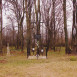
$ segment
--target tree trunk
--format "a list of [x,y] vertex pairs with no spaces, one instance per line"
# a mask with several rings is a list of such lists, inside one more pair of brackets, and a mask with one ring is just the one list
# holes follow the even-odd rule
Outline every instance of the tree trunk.
[[22,23],[21,31],[22,30],[21,35],[22,39],[21,37],[21,49],[23,53],[24,44],[24,40],[23,31],[23,26],[24,14],[24,0],[23,1],[23,17],[22,20],[23,18]]
[[56,39],[55,41],[56,37],[55,34],[56,36],[55,31],[55,0],[53,0],[53,20],[52,24],[53,22],[54,32],[54,40],[53,38],[54,45],[53,46],[55,52],[55,43]]
[[2,55],[2,0],[0,0],[0,52]]
[[73,21],[72,32],[72,48],[75,42],[75,36],[73,35],[73,31],[75,28],[75,22],[76,24],[75,19],[75,6],[76,0],[73,0]]
[[63,9],[64,21],[64,25],[65,37],[65,48],[66,54],[70,53],[68,51],[68,35],[67,28],[67,24],[66,11],[66,0],[63,0]]
[[[31,42],[31,9],[30,4],[30,0],[27,2],[27,0],[25,0],[26,10],[26,16],[27,28],[27,59],[30,54]],[[29,10],[28,8],[29,6]]]

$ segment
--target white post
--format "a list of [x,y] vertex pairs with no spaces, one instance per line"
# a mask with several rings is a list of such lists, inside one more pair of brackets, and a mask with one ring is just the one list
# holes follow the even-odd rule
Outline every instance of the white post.
[[9,43],[7,43],[7,56],[11,56],[10,55]]

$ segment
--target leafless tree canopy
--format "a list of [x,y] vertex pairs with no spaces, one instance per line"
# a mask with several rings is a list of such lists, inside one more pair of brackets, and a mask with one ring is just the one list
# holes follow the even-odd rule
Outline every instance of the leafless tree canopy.
[[[66,50],[66,53],[69,53],[69,47],[71,46],[72,38],[72,31],[70,35],[69,36],[68,23],[68,22],[70,23],[72,24],[74,21],[72,23],[72,21],[69,22],[69,18],[70,19],[73,20],[75,19],[71,19],[75,16],[71,14],[75,13],[72,11],[76,9],[72,9],[74,8],[72,7],[77,7],[75,0],[0,0],[0,6],[1,7],[1,3],[3,8],[0,7],[0,11],[3,9],[3,15],[1,15],[2,17],[0,20],[2,22],[1,19],[3,20],[4,21],[6,20],[6,24],[2,24],[2,27],[0,27],[2,32],[0,32],[1,33],[0,38],[1,41],[2,39],[2,47],[6,46],[8,42],[11,47],[15,47],[17,49],[21,49],[22,53],[24,48],[27,48],[27,54],[30,55],[31,48],[36,47],[38,47],[37,50],[41,50],[39,49],[46,47],[47,53],[49,49],[54,49],[52,50],[56,51],[56,47],[58,47],[65,46]],[[35,39],[35,35],[36,36],[40,37],[37,39]],[[39,47],[35,44],[38,42]],[[5,15],[6,19],[4,18]],[[37,52],[38,54],[40,53],[38,52]],[[71,26],[73,25],[69,25]],[[2,38],[1,36],[2,34]],[[74,6],[73,5],[74,3]],[[70,36],[70,39],[69,37]]]

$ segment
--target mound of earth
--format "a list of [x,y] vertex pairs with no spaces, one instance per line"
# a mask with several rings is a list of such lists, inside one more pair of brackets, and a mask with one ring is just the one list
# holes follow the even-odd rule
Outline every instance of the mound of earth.
[[8,61],[4,60],[0,60],[0,63],[6,63]]

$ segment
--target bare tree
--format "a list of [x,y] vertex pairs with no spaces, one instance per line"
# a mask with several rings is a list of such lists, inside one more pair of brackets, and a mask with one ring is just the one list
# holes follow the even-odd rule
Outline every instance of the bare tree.
[[[21,48],[23,52],[23,27],[24,15],[24,11],[25,13],[24,8],[24,0],[18,1],[20,0],[7,0],[6,3],[7,4],[9,4],[7,6],[8,10],[6,11],[10,10],[11,12],[11,14],[12,12],[14,17],[16,17],[13,19],[17,21],[14,23],[17,23],[18,29],[17,43],[17,49],[20,48]],[[21,3],[21,4],[20,5],[20,3]],[[10,8],[10,6],[11,6],[11,7]]]
[[67,24],[66,11],[66,0],[63,0],[63,8],[64,20],[64,25],[65,37],[65,50],[67,55],[69,53],[68,48],[69,48],[68,45],[68,37],[67,28]]
[[2,0],[0,0],[0,53],[2,53]]
[[32,5],[32,1],[30,0],[25,0],[25,5],[26,9],[25,7],[26,11],[26,21],[27,25],[26,23],[27,27],[27,58],[30,54],[31,44],[31,15]]

